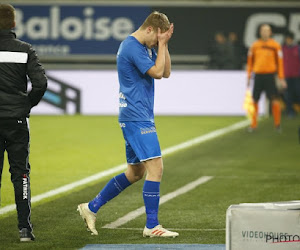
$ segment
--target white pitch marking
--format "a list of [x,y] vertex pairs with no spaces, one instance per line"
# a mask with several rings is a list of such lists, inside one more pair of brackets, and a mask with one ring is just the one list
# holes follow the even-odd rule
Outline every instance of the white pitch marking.
[[[165,195],[160,198],[160,205],[161,205],[174,198],[175,198],[180,195],[186,193],[190,191],[198,186],[207,182],[213,178],[212,176],[202,176],[196,180],[172,192]],[[145,206],[143,206],[131,212],[111,223],[104,225],[103,228],[107,228],[111,229],[116,228],[132,220],[145,213]]]
[[[32,197],[31,204],[36,203],[42,200],[67,192],[76,188],[110,175],[114,174],[123,170],[127,168],[127,164],[125,163],[112,168],[108,170],[103,171],[96,174],[72,183],[68,184],[56,189],[51,190],[42,194]],[[211,132],[179,144],[168,148],[162,151],[162,155],[165,156],[176,152],[180,150],[188,148],[194,146],[223,135],[247,126],[249,125],[249,121],[245,120],[226,127]],[[0,209],[0,215],[16,210],[16,205],[8,205]]]
[[162,151],[162,155],[167,155],[178,151],[184,149],[191,147],[215,138],[226,134],[236,130],[240,129],[249,125],[249,120],[245,120],[223,128],[216,130],[198,137],[192,139],[174,146],[168,148]]

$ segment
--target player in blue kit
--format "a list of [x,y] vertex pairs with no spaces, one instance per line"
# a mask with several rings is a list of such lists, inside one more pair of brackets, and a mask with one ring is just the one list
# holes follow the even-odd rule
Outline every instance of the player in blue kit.
[[[168,42],[173,34],[174,26],[169,21],[166,15],[155,11],[149,15],[140,28],[125,39],[120,45],[117,56],[117,64],[120,88],[119,99],[119,121],[125,141],[128,167],[125,172],[111,179],[96,197],[88,203],[83,203],[78,206],[78,211],[85,222],[88,229],[92,234],[97,235],[98,233],[95,227],[96,214],[101,207],[124,190],[124,189],[143,178],[145,172],[147,172],[143,190],[143,196],[146,209],[147,220],[143,233],[143,237],[177,237],[178,233],[167,230],[160,225],[158,219],[158,213],[160,193],[160,186],[163,170],[163,165],[159,143],[154,122],[154,115],[153,111],[154,101],[154,79],[169,78],[171,70],[171,61],[168,49]],[[154,47],[158,47],[157,55]]]

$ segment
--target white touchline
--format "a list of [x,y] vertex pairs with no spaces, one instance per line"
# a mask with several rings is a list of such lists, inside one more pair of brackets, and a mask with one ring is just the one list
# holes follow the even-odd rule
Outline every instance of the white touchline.
[[[79,180],[56,189],[51,190],[42,194],[32,197],[31,203],[36,203],[47,198],[63,193],[67,192],[80,186],[82,186],[91,182],[113,174],[121,171],[127,168],[127,164],[125,163],[104,171],[98,173],[83,179]],[[217,137],[239,129],[245,127],[249,124],[249,120],[245,120],[234,124],[211,132],[171,147],[162,150],[162,155],[165,156],[171,154],[180,150],[185,149],[204,142],[213,139]],[[16,209],[16,205],[8,205],[0,209],[0,215],[5,214]]]
[[[203,176],[198,179],[176,190],[161,197],[160,200],[159,204],[161,205],[166,202],[182,194],[186,193],[200,185],[207,182],[213,178],[212,176]],[[132,220],[145,213],[145,207],[143,206],[131,212],[111,223],[104,225],[103,228],[107,228],[112,229],[116,228]]]

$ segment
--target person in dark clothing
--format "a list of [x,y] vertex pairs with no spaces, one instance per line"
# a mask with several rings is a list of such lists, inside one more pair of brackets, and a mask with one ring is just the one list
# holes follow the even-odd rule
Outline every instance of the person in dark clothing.
[[[3,167],[4,153],[6,150],[10,166],[11,180],[14,186],[16,209],[17,207],[18,225],[21,242],[34,240],[33,230],[31,220],[31,197],[30,180],[29,147],[30,136],[29,129],[29,116],[31,108],[38,104],[45,92],[47,87],[47,80],[44,69],[40,63],[36,53],[30,44],[24,42],[17,39],[13,29],[15,26],[15,11],[14,7],[8,4],[0,4],[0,103],[0,188]],[[32,83],[32,90],[28,92],[27,75]]]
[[210,58],[210,63],[209,68],[212,69],[221,70],[225,70],[234,69],[234,51],[233,46],[229,43],[228,42],[225,36],[222,32],[217,32],[215,35],[215,40],[209,50]]
[[294,43],[294,34],[290,32],[285,35],[285,42],[282,48],[283,54],[283,61],[285,76],[287,84],[287,89],[284,94],[286,102],[288,115],[289,117],[293,117],[296,113],[293,107],[293,104],[300,104],[300,46]]
[[229,32],[228,37],[228,43],[232,46],[233,52],[233,59],[234,69],[243,69],[244,64],[246,63],[246,59],[247,53],[246,49],[243,45],[239,40],[237,35],[236,32]]

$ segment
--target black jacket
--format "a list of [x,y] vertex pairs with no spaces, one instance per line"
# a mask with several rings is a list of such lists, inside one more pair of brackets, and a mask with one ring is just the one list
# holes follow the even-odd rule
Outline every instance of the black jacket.
[[[31,108],[39,103],[45,92],[47,87],[47,78],[44,69],[40,63],[36,53],[30,44],[24,42],[17,39],[15,33],[11,30],[0,30],[0,118],[22,118],[29,117],[29,115]],[[29,93],[27,90],[28,84],[27,77],[28,76],[32,84],[32,89]]]

